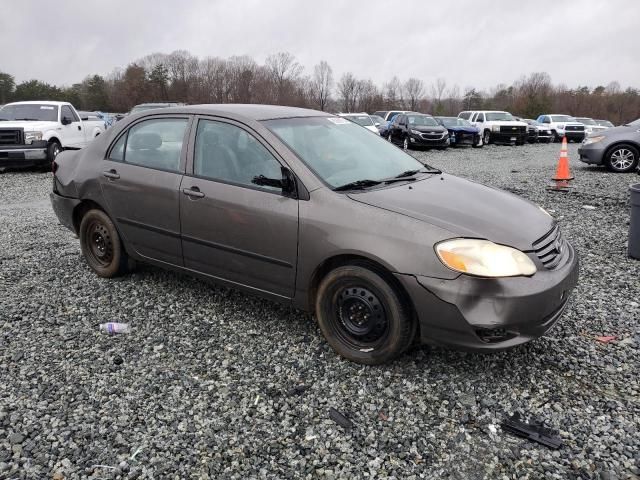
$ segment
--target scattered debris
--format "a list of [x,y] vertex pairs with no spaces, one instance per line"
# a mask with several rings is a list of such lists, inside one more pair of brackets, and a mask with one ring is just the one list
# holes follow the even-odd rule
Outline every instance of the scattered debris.
[[389,418],[388,417],[384,412],[380,411],[378,415],[378,418],[383,421],[388,421]]
[[254,402],[254,405],[257,405],[258,404],[260,399],[260,395],[258,393],[258,396],[257,394]]
[[107,333],[111,334],[130,333],[130,327],[128,323],[109,322],[105,323],[99,325],[99,329]]
[[582,208],[588,210],[596,210],[596,207],[591,205],[583,205]]
[[502,429],[517,436],[533,441],[554,449],[559,449],[562,445],[562,441],[559,437],[557,431],[545,427],[542,423],[533,421],[529,423],[521,421],[519,413],[514,413],[510,418],[503,421],[501,425]]
[[141,447],[138,447],[132,455],[131,454],[130,460],[135,460],[135,457],[142,451],[144,447],[143,446],[139,446]]
[[332,407],[331,407],[329,411],[329,418],[339,425],[346,429],[352,429],[353,425],[352,421]]
[[116,365],[120,365],[124,362],[123,361],[122,357],[116,355],[113,359],[113,363]]
[[287,396],[297,396],[302,395],[305,391],[309,389],[309,386],[301,384],[299,384],[291,388],[286,392]]
[[595,337],[595,340],[601,343],[609,343],[617,339],[617,337],[615,336],[599,336]]

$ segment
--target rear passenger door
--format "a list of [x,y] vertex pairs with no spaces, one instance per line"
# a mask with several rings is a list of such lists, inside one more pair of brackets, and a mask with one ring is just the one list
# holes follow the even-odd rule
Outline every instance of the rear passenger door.
[[138,121],[121,134],[110,148],[102,166],[101,185],[108,212],[116,224],[128,247],[134,249],[140,256],[173,265],[182,266],[182,250],[180,238],[179,204],[180,187],[186,162],[186,146],[191,119],[187,116],[156,116]]
[[201,117],[194,126],[190,143],[193,147],[192,161],[187,168],[188,175],[183,178],[180,211],[184,267],[236,284],[283,298],[291,298],[294,292],[297,257],[298,227],[298,200],[283,195],[281,188],[260,184],[259,176],[281,180],[283,164],[274,150],[254,133],[242,124],[220,119]]

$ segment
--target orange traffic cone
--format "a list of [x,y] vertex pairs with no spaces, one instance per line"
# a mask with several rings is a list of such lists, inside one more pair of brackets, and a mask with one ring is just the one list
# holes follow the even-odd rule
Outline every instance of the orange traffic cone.
[[551,189],[556,190],[565,190],[569,188],[569,181],[574,179],[570,172],[568,156],[567,149],[567,142],[566,137],[563,137],[562,145],[559,159],[555,176],[553,179],[556,183]]

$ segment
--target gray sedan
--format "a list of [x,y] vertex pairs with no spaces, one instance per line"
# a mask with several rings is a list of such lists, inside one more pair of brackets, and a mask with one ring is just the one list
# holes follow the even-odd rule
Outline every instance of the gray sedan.
[[184,272],[314,312],[322,332],[336,352],[353,361],[372,365],[389,361],[416,343],[432,343],[477,350],[496,350],[516,346],[544,334],[559,318],[577,281],[578,259],[553,218],[537,206],[511,194],[448,175],[426,165],[348,120],[312,110],[262,105],[204,105],[146,111],[126,118],[79,152],[64,152],[55,160],[52,204],[60,222],[78,235],[86,263],[102,278],[124,274],[139,261]]
[[580,160],[585,163],[603,165],[613,172],[625,173],[634,171],[638,166],[640,155],[640,119],[622,126],[610,128],[590,135],[584,139],[578,150]]

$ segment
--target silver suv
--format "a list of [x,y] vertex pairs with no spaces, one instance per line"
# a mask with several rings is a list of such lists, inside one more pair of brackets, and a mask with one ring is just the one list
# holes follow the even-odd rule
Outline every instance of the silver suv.
[[638,167],[640,151],[640,118],[632,122],[619,127],[609,128],[603,131],[592,134],[585,138],[578,150],[580,160],[585,163],[603,165],[613,172],[622,173],[631,172]]

